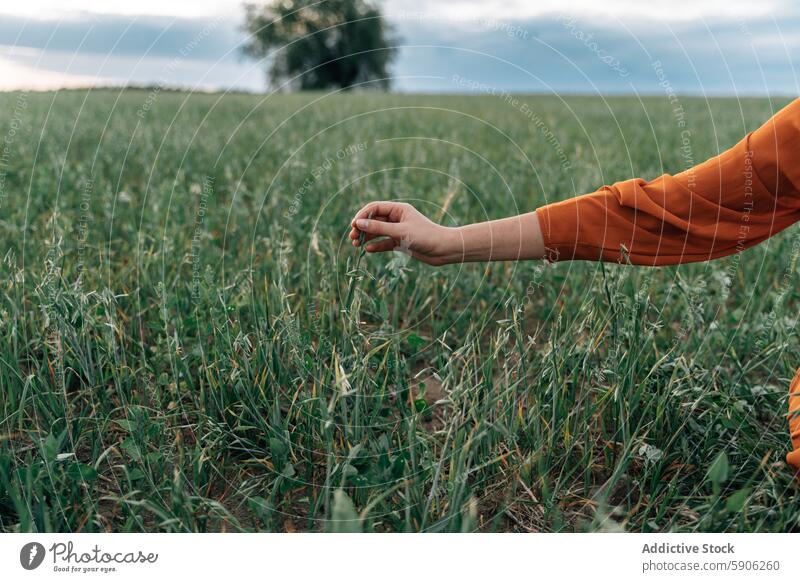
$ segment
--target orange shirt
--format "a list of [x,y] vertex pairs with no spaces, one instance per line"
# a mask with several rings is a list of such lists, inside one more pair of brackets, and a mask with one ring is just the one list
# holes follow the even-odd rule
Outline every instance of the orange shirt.
[[[796,99],[756,130],[748,134],[732,148],[686,171],[673,175],[665,174],[653,180],[632,179],[605,186],[592,193],[544,206],[536,211],[550,260],[595,260],[629,262],[634,264],[652,266],[704,261],[732,254],[757,244],[800,220],[800,99]],[[789,402],[789,423],[794,450],[787,455],[787,461],[800,470],[800,369],[791,384]]]

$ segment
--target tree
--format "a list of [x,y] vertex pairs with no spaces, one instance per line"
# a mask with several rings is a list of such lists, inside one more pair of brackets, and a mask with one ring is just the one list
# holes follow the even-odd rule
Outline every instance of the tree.
[[366,87],[386,89],[390,86],[388,67],[396,52],[389,27],[385,22],[379,9],[366,0],[274,0],[266,5],[246,4],[246,30],[251,35],[243,50],[246,55],[259,59],[269,57],[270,64],[269,79],[275,86],[287,83],[292,88],[311,90],[338,88],[347,90],[360,83]]

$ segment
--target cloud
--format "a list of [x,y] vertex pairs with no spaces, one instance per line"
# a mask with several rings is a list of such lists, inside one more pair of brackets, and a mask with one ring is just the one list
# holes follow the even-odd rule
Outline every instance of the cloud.
[[[641,3],[628,0],[610,3],[579,0],[498,3],[467,0],[420,2],[416,0],[389,0],[384,7],[399,36],[401,48],[395,67],[396,87],[402,91],[451,92],[470,90],[453,79],[466,78],[503,90],[529,92],[663,93],[653,62],[659,60],[672,88],[683,93],[730,94],[798,94],[800,87],[792,56],[800,53],[800,7],[771,0],[753,3],[729,0],[723,12],[715,1]],[[15,73],[5,76],[5,86],[32,84],[38,73],[48,86],[61,78],[66,86],[84,83],[166,83],[191,87],[265,89],[263,64],[242,60],[238,50],[245,37],[240,26],[242,14],[237,1],[235,10],[218,17],[139,16],[87,13],[32,19],[15,16],[0,17],[0,56],[7,71],[13,66]],[[164,0],[163,13],[181,11],[172,0]],[[219,0],[205,0],[203,11],[215,9]],[[75,0],[70,6],[85,6],[92,2]],[[703,15],[698,18],[686,18],[687,13]],[[451,18],[454,8],[460,17]]]
[[0,58],[0,90],[11,90],[19,88],[38,90],[50,90],[68,87],[80,87],[93,86],[96,82],[96,78],[92,76],[85,76],[39,70],[35,68],[19,64],[4,58]]
[[[3,16],[0,20],[0,44],[65,52],[104,55],[110,53],[117,55],[177,56],[184,50],[186,59],[216,59],[235,49],[242,38],[237,22],[220,18],[184,18],[151,16],[137,17],[110,15],[86,14],[77,19],[30,19],[13,16]],[[204,30],[213,30],[213,34],[204,34]]]
[[[264,87],[264,75],[258,63],[243,61],[238,48],[244,38],[238,21],[225,18],[128,17],[117,15],[85,15],[81,18],[28,20],[20,17],[7,17],[0,19],[0,56],[9,68],[13,64],[18,74],[7,79],[4,86],[26,88],[52,85],[56,78],[64,78],[64,86],[136,84],[162,84],[207,89],[230,88],[261,91]],[[39,82],[34,78],[38,74],[47,82]]]
[[[777,13],[790,3],[785,0],[688,0],[552,0],[376,0],[388,14],[427,12],[428,16],[453,20],[475,20],[488,18],[518,20],[526,20],[566,12],[576,13],[594,19],[640,18],[647,20],[674,21],[690,21],[705,18],[746,18],[761,17]],[[241,0],[124,0],[29,0],[25,2],[9,3],[1,10],[7,14],[39,19],[64,19],[87,13],[103,15],[151,16],[156,15],[186,18],[224,16],[241,10]]]
[[756,2],[749,0],[637,0],[504,0],[431,0],[424,2],[417,0],[389,0],[383,4],[388,14],[401,18],[406,14],[425,12],[430,18],[466,21],[488,19],[497,19],[521,21],[553,16],[561,13],[573,13],[594,21],[615,21],[620,19],[671,22],[688,22],[704,19],[726,18],[741,19],[765,17],[779,12],[790,4],[785,0],[763,0]]
[[181,18],[216,17],[239,11],[241,2],[238,0],[139,0],[133,2],[129,0],[29,0],[25,2],[9,2],[1,9],[5,14],[44,20],[85,18],[86,14],[105,15],[145,16],[169,16]]
[[452,91],[458,88],[453,78],[469,78],[503,90],[525,92],[546,92],[661,93],[663,89],[653,64],[659,60],[671,86],[678,92],[702,94],[797,94],[800,71],[792,59],[800,47],[800,16],[787,9],[778,20],[770,17],[743,20],[724,18],[688,22],[651,20],[644,22],[636,20],[600,21],[582,15],[560,14],[521,20],[484,19],[443,26],[440,20],[424,18],[407,18],[396,21],[397,30],[405,45],[397,64],[398,74],[431,76],[436,78],[404,81],[399,85],[406,90]]

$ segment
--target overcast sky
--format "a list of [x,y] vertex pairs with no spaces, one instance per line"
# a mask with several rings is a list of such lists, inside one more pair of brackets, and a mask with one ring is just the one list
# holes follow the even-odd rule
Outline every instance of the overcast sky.
[[[679,92],[704,94],[800,94],[800,71],[796,62],[800,51],[800,7],[787,0],[667,1],[603,0],[388,0],[381,3],[399,38],[400,52],[392,71],[398,91],[434,92],[483,91],[490,87],[519,92],[658,93],[668,87]],[[266,90],[264,63],[241,59],[239,48],[243,40],[241,2],[225,0],[29,0],[0,6],[0,88],[45,88],[133,83],[140,84],[165,83],[203,89]]]

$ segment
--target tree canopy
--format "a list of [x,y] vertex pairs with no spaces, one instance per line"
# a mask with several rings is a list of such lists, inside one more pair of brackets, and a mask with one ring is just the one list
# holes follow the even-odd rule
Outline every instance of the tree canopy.
[[266,4],[246,4],[246,30],[251,36],[243,48],[246,55],[256,58],[266,58],[269,68],[269,79],[273,85],[305,90],[332,89],[349,89],[356,87],[388,89],[390,85],[388,67],[396,54],[391,31],[378,8],[367,0],[274,0]]

